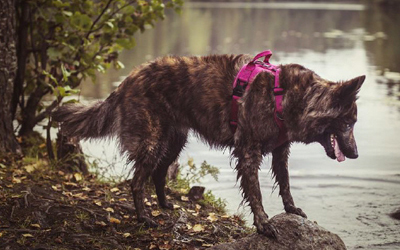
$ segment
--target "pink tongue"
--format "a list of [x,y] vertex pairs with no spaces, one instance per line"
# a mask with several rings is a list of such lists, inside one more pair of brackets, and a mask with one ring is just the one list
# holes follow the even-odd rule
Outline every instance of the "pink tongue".
[[335,137],[334,139],[334,149],[335,155],[336,157],[338,162],[341,162],[345,160],[345,156],[344,155],[340,149],[337,141]]

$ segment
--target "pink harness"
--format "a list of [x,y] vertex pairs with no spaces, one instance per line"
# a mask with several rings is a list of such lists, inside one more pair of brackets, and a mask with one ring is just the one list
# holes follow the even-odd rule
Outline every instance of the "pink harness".
[[[233,91],[231,109],[231,115],[230,122],[231,128],[233,133],[235,133],[237,127],[238,115],[238,101],[243,95],[258,74],[264,71],[270,72],[274,75],[275,79],[274,89],[275,103],[274,119],[279,128],[279,134],[277,142],[274,147],[280,146],[288,140],[287,135],[287,130],[283,120],[282,111],[283,113],[282,103],[282,99],[284,91],[279,84],[279,76],[281,69],[277,66],[272,65],[269,63],[269,59],[272,55],[272,52],[268,50],[269,51],[264,51],[255,56],[252,61],[242,67],[235,79],[233,85]],[[263,61],[259,61],[258,59],[263,58],[261,57],[265,57]]]

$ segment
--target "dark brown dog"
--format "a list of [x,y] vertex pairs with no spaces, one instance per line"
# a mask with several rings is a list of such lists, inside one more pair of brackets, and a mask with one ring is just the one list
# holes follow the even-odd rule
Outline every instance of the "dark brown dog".
[[153,180],[160,206],[164,208],[174,208],[167,200],[164,192],[165,178],[169,165],[176,160],[187,141],[188,130],[192,130],[213,148],[230,148],[237,161],[236,168],[244,199],[249,204],[254,215],[254,223],[259,233],[274,237],[276,233],[268,222],[268,216],[263,209],[258,176],[259,167],[263,157],[270,152],[273,156],[272,169],[278,183],[286,212],[306,216],[301,209],[296,207],[290,192],[288,169],[288,161],[289,149],[292,142],[312,143],[317,141],[325,148],[327,155],[333,159],[357,158],[358,154],[353,132],[353,126],[357,118],[356,95],[366,76],[361,76],[349,81],[336,83],[322,79],[312,71],[296,64],[281,65],[280,83],[284,90],[283,103],[283,115],[289,141],[277,148],[273,147],[280,131],[273,118],[275,106],[273,92],[274,76],[267,72],[259,73],[239,103],[238,127],[234,135],[229,124],[231,109],[232,83],[240,68],[252,58],[244,55],[216,55],[203,57],[166,57],[142,65],[133,71],[107,99],[86,107],[78,104],[61,106],[53,115],[56,121],[62,122],[62,132],[69,136],[75,136],[82,139],[115,136],[119,139],[121,151],[127,154],[129,161],[134,161],[134,175],[131,185],[138,220],[151,225],[157,224],[145,214],[143,203],[144,182],[151,176]]

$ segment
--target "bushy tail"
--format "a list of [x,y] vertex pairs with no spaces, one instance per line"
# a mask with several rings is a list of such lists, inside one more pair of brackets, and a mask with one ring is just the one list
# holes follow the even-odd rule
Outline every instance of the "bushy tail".
[[119,94],[117,92],[113,92],[106,100],[97,102],[89,106],[85,106],[81,104],[75,104],[65,105],[57,109],[52,115],[53,119],[56,121],[61,122],[61,133],[70,137],[78,137],[81,139],[98,138],[113,134],[118,129],[117,118],[119,114],[117,104]]

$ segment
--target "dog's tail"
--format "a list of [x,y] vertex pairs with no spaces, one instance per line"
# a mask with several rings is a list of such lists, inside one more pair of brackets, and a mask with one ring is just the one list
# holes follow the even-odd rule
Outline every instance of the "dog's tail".
[[119,110],[118,107],[119,92],[114,92],[104,101],[99,101],[89,106],[85,106],[81,104],[71,104],[62,106],[55,111],[52,115],[53,119],[58,122],[61,122],[61,133],[70,137],[77,137],[81,139],[98,138],[109,136],[113,134],[117,131],[119,126],[118,121]]

